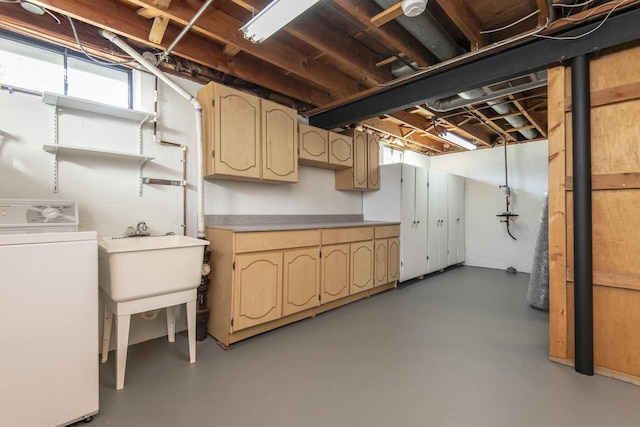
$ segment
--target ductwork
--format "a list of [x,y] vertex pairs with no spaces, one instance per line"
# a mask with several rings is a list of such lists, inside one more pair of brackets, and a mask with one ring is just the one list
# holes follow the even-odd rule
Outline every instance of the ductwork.
[[[411,18],[402,15],[395,20],[440,60],[446,60],[464,53],[464,50],[461,49],[433,16],[427,10],[419,15]],[[386,9],[398,3],[398,0],[374,0],[378,5]]]
[[[441,61],[447,60],[464,53],[428,10],[416,17],[400,16],[395,20]],[[507,106],[490,99],[517,93],[546,85],[546,71],[534,75],[530,82],[513,85],[497,90],[486,90],[482,88],[475,89],[457,94],[457,96],[441,99],[426,100],[425,104],[433,110],[442,112],[451,110],[487,100],[487,104],[499,114],[503,115],[511,112]],[[397,77],[410,74],[414,71],[410,66],[403,64],[392,68],[391,72]],[[513,128],[519,128],[527,125],[519,115],[504,118]],[[385,9],[397,4],[397,0],[374,0],[378,5]],[[518,132],[529,140],[537,136],[537,131],[533,129],[524,129]],[[548,0],[552,12],[551,0]]]

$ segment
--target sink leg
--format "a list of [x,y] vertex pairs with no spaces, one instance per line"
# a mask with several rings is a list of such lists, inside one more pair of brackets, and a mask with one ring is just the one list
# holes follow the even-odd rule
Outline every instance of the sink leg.
[[167,324],[168,336],[168,341],[172,343],[175,342],[175,306],[166,307]]
[[124,386],[126,363],[127,356],[130,321],[130,315],[117,315],[117,342],[116,353],[117,357],[116,364],[116,389],[121,390]]
[[186,302],[187,310],[187,317],[188,337],[189,347],[190,363],[195,363],[196,359],[196,300]]
[[110,343],[113,315],[112,311],[109,305],[105,303],[104,308],[103,336],[101,362],[103,363],[107,362]]

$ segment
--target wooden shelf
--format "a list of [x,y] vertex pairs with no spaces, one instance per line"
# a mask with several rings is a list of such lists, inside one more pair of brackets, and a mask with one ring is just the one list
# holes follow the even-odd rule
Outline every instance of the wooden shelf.
[[152,157],[133,153],[116,151],[82,147],[58,144],[43,144],[43,150],[53,154],[62,154],[72,152],[89,154],[115,158],[136,160],[144,162],[155,159]]
[[156,119],[156,114],[152,112],[147,112],[124,108],[73,97],[47,92],[43,92],[42,98],[42,102],[49,105],[60,107],[65,107],[119,118],[142,122]]

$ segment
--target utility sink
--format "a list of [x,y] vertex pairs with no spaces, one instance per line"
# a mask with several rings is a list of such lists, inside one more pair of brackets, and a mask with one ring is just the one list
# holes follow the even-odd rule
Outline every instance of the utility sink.
[[122,302],[172,293],[197,288],[201,281],[204,246],[209,245],[208,241],[185,236],[169,235],[161,236],[122,238],[102,238],[99,242],[99,284],[114,302]]

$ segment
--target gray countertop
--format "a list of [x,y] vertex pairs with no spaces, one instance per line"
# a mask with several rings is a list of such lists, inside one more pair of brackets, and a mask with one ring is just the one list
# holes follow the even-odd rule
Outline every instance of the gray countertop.
[[397,222],[369,221],[363,220],[362,215],[207,215],[205,218],[205,226],[210,227],[227,229],[237,232],[272,231],[311,229],[358,227],[400,224]]

